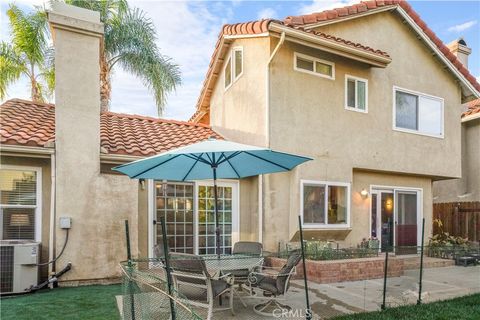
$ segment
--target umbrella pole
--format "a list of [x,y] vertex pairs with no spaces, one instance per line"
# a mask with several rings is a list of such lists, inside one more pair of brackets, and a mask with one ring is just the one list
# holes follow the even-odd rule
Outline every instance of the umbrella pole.
[[216,179],[217,181],[216,172],[216,166],[212,166],[213,170],[214,186],[214,198],[215,204],[214,208],[215,212],[215,216],[216,230],[215,229],[216,235],[216,239],[217,255],[219,258],[221,253],[220,240],[220,231],[219,224],[218,203],[218,199],[217,186]]

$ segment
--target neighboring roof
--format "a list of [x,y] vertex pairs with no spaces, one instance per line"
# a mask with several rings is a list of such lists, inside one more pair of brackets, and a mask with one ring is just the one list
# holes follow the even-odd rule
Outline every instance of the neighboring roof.
[[224,25],[219,35],[203,84],[197,103],[197,109],[189,121],[198,120],[206,114],[202,108],[209,104],[211,94],[214,84],[212,78],[217,76],[220,68],[223,63],[223,59],[217,57],[223,57],[227,50],[229,43],[234,40],[225,38],[231,36],[257,36],[266,35],[273,28],[271,26],[284,27],[307,34],[312,35],[336,45],[340,45],[353,50],[362,51],[369,54],[383,58],[386,63],[391,61],[390,57],[387,52],[338,37],[333,36],[325,33],[312,30],[306,30],[300,26],[290,25],[278,20],[269,19],[226,25]]
[[[101,114],[100,122],[101,148],[109,154],[137,156],[148,156],[204,140],[210,137],[223,138],[206,125],[134,115],[106,112]],[[35,103],[31,101],[14,99],[4,102],[0,107],[0,143],[7,145],[17,145],[35,147],[44,147],[55,140],[55,108],[53,104]]]
[[468,70],[426,24],[407,2],[402,0],[377,0],[375,1],[364,1],[360,3],[335,9],[305,15],[295,16],[290,16],[281,21],[269,19],[229,25],[225,25],[222,29],[219,35],[196,106],[196,111],[189,120],[197,122],[203,119],[208,119],[208,108],[211,95],[215,81],[212,80],[218,75],[220,67],[216,64],[223,64],[222,58],[228,49],[224,44],[229,36],[258,36],[269,33],[271,24],[280,25],[304,32],[313,34],[322,38],[329,39],[370,52],[374,52],[379,55],[388,57],[387,53],[383,51],[370,48],[361,44],[339,38],[310,29],[314,26],[322,22],[334,22],[352,18],[375,12],[382,10],[391,10],[401,7],[406,13],[434,44],[438,49],[453,65],[464,78],[480,93],[480,85],[475,78]]
[[32,146],[33,147],[45,147],[48,142],[54,141],[55,133],[55,114],[54,105],[50,104],[38,103],[17,99],[13,99],[5,102],[0,106],[0,144]]
[[480,99],[476,99],[467,103],[467,109],[466,111],[462,113],[462,121],[467,121],[472,120],[478,118],[480,118]]
[[462,63],[435,34],[419,16],[407,1],[399,0],[379,0],[375,1],[363,1],[360,3],[348,6],[306,15],[292,16],[285,18],[284,23],[289,25],[306,27],[320,22],[346,19],[385,7],[385,9],[390,8],[394,8],[398,5],[403,9],[422,30],[445,56],[472,85],[476,90],[480,92],[480,85],[475,78]]

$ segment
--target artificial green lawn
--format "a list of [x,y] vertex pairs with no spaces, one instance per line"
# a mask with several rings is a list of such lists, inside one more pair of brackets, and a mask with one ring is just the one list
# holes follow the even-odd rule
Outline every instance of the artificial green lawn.
[[41,290],[32,294],[8,297],[2,297],[0,301],[0,320],[53,319],[119,319],[119,314],[116,303],[115,296],[121,294],[121,285],[96,285],[94,286],[89,286],[66,288],[58,288],[51,290]]
[[[119,315],[116,303],[115,296],[121,294],[121,285],[111,285],[101,286],[97,285],[71,288],[59,288],[52,290],[43,290],[33,294],[10,297],[3,297],[0,301],[0,320],[47,319],[118,319]],[[350,315],[335,318],[335,320],[384,320],[389,319],[400,320],[404,319],[427,320],[480,320],[480,293],[450,300],[415,306],[409,306],[389,309],[385,311]]]
[[423,304],[419,306],[414,305],[388,309],[384,311],[356,314],[346,316],[336,317],[335,320],[394,320],[466,320],[480,320],[480,294],[475,294],[450,300],[440,301],[428,304]]

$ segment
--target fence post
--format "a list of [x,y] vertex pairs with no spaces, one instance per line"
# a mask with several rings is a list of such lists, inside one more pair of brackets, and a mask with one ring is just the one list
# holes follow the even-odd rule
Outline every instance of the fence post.
[[305,259],[305,252],[304,247],[303,232],[302,225],[301,216],[298,216],[299,227],[301,247],[302,261],[303,265],[304,281],[306,297],[306,307],[307,305],[306,314],[306,318],[307,320],[311,320],[312,318],[311,310],[310,308],[309,297],[307,279],[307,273]]
[[386,294],[387,278],[388,264],[388,260],[389,250],[387,246],[385,253],[384,271],[384,275],[383,292],[383,298],[381,308],[381,310],[385,310],[386,308],[385,301],[386,303]]
[[130,240],[129,231],[129,225],[128,220],[125,220],[125,231],[126,235],[127,253],[128,266],[129,276],[130,276],[128,282],[128,291],[131,293],[130,298],[130,306],[131,320],[135,320],[135,300],[134,302],[135,297],[133,293],[131,276],[132,269],[131,252]]
[[422,285],[423,273],[423,264],[424,244],[424,234],[425,222],[425,218],[422,219],[421,245],[420,267],[419,284],[419,288],[417,304],[421,304]]
[[166,232],[165,217],[160,218],[161,222],[162,232],[163,245],[165,261],[165,266],[167,277],[167,281],[168,291],[170,298],[170,305],[172,320],[176,320],[175,307],[174,302],[172,298],[172,280],[170,270],[169,252],[168,249],[167,237]]

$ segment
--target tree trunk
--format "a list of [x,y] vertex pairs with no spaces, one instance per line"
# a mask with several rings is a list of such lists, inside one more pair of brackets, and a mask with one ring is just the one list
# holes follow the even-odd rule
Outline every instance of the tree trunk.
[[39,90],[37,81],[36,81],[34,77],[31,77],[31,97],[32,101],[37,102],[43,102],[43,98]]
[[100,107],[101,107],[100,111],[103,112],[109,111],[109,107],[111,95],[111,91],[110,72],[106,57],[102,52],[100,60],[100,97],[101,101]]

